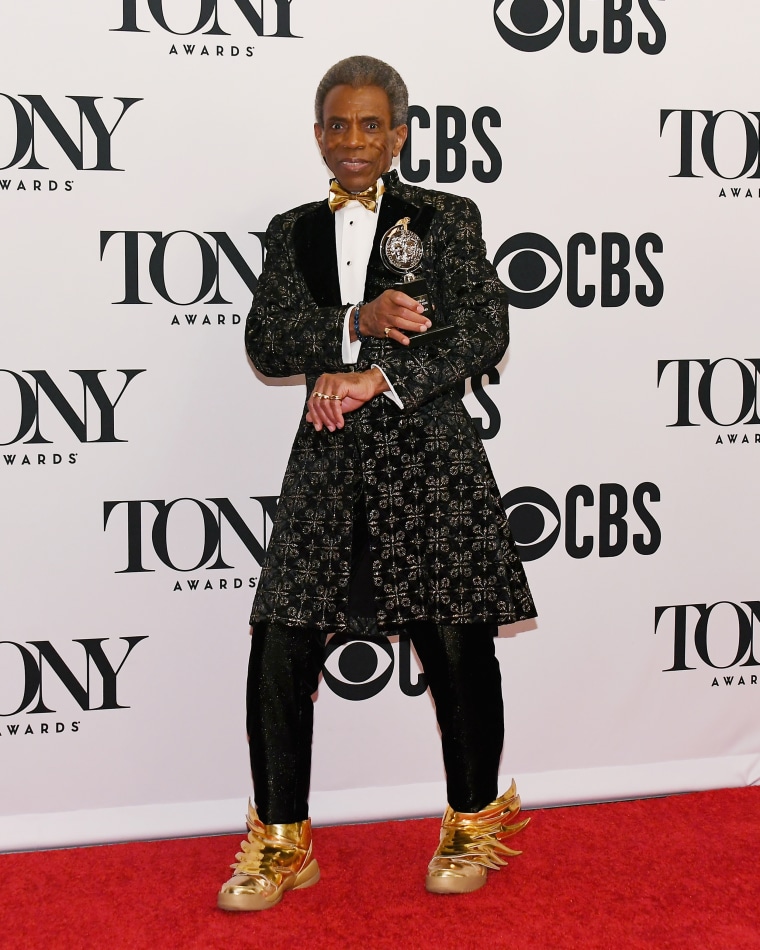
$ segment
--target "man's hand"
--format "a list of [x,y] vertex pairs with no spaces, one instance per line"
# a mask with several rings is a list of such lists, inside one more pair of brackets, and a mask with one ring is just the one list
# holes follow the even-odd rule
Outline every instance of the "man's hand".
[[308,408],[305,421],[312,423],[317,433],[325,427],[331,432],[344,427],[344,414],[351,412],[363,405],[375,396],[388,390],[389,386],[379,369],[373,368],[367,371],[356,373],[331,373],[320,376],[308,400]]
[[[360,310],[359,321],[359,329],[363,335],[394,340],[408,346],[409,340],[404,331],[409,332],[422,332],[432,325],[430,320],[422,315],[424,308],[417,300],[398,290],[387,290],[372,301],[363,305]],[[349,326],[352,342],[357,339],[352,325]]]

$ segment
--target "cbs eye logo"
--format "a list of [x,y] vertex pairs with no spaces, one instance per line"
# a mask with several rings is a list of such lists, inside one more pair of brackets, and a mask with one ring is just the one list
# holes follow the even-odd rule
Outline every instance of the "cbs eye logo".
[[336,695],[348,701],[364,701],[378,695],[390,682],[398,666],[398,683],[402,693],[411,697],[421,695],[427,688],[427,680],[415,667],[413,680],[411,643],[407,636],[398,636],[398,657],[388,638],[382,635],[370,635],[357,639],[354,634],[335,634],[327,644],[322,672],[325,682]]
[[557,292],[563,276],[563,265],[562,260],[555,246],[542,235],[525,232],[513,236],[501,245],[494,259],[494,264],[497,268],[504,263],[500,275],[511,291],[510,302],[518,308],[527,309],[537,308],[548,302]]
[[510,302],[517,308],[532,309],[542,306],[554,297],[565,278],[567,298],[572,307],[583,308],[597,302],[604,308],[621,307],[633,296],[642,307],[654,307],[660,303],[664,294],[664,282],[651,256],[663,253],[664,247],[661,236],[648,231],[634,240],[619,232],[603,232],[599,238],[584,232],[571,235],[567,242],[564,266],[562,256],[556,246],[544,236],[533,232],[522,232],[507,239],[496,252],[494,265],[510,291]]
[[494,19],[497,30],[504,41],[518,50],[526,52],[535,52],[545,49],[555,41],[559,35],[564,21],[564,10],[562,0],[497,0],[494,9]]
[[547,493],[539,488],[527,486],[510,491],[502,500],[509,519],[510,528],[523,561],[538,559],[550,551],[559,537],[562,519],[560,510],[553,498]]
[[[652,8],[652,0],[638,0],[638,11],[633,14],[634,0],[605,0],[603,5],[582,0],[568,0],[568,38],[570,45],[576,52],[588,53],[600,46],[604,53],[615,54],[626,52],[636,43],[641,51],[650,55],[662,52],[666,42],[666,30],[661,20]],[[497,31],[503,40],[517,50],[530,53],[544,50],[557,40],[562,30],[565,19],[565,5],[562,0],[496,0],[494,7],[494,20]],[[635,32],[638,24],[646,26],[646,30]]]

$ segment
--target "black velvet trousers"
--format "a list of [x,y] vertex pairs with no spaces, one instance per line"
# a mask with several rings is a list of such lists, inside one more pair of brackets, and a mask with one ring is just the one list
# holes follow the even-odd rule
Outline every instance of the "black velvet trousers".
[[[313,698],[323,662],[326,634],[314,629],[292,628],[274,622],[257,625],[253,633],[247,687],[247,723],[256,808],[264,824],[297,822],[308,817],[313,719]],[[498,796],[498,770],[504,735],[501,677],[494,647],[495,626],[484,624],[441,626],[422,622],[409,628],[412,642],[425,672],[434,702],[441,738],[449,805],[458,812],[477,812]]]

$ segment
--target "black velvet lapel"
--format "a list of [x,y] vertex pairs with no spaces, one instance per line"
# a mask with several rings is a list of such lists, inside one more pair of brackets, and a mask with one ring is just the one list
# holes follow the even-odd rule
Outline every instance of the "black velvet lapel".
[[334,217],[328,206],[326,200],[314,210],[303,215],[294,225],[293,238],[297,264],[303,275],[314,299],[318,306],[336,306],[341,304],[341,299],[336,250],[334,224]]

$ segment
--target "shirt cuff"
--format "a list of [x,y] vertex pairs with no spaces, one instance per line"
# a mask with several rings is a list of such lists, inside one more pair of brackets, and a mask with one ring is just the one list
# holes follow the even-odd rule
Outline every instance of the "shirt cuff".
[[351,341],[350,336],[351,319],[354,305],[350,305],[347,311],[344,322],[342,344],[342,360],[344,364],[355,364],[358,360],[361,347],[361,340]]
[[393,402],[401,409],[403,410],[404,406],[402,401],[396,392],[391,382],[383,369],[376,364],[372,364],[372,368],[377,368],[382,374],[390,389],[383,394]]

